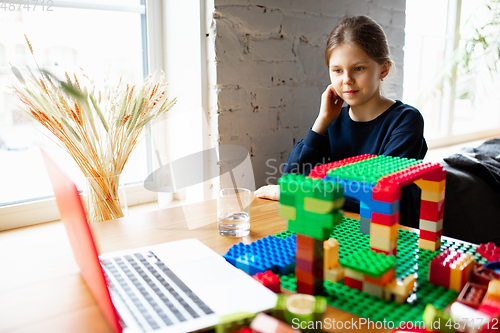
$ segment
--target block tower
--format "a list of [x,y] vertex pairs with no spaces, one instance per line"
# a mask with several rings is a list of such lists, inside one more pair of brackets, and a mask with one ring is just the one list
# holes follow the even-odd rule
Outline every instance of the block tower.
[[334,227],[342,222],[343,216],[340,210],[344,202],[343,189],[341,185],[326,180],[307,178],[301,175],[289,174],[280,178],[279,182],[280,188],[280,215],[288,220],[288,229],[296,234],[296,247],[295,270],[297,285],[296,289],[298,293],[314,295],[319,295],[323,293],[324,268],[324,247],[323,242],[328,239]]

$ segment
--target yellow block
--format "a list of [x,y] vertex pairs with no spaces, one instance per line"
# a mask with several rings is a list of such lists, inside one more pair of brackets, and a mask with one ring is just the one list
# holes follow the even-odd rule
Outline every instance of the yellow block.
[[445,190],[446,180],[443,180],[439,182],[424,180],[420,179],[413,182],[422,189],[421,190],[425,191],[440,192]]
[[442,219],[437,222],[429,221],[421,219],[420,220],[419,225],[419,229],[433,232],[438,232],[436,231],[442,230],[443,226],[443,219]]
[[324,270],[327,270],[332,269],[338,266],[339,266],[338,256],[339,248],[339,243],[336,239],[332,238],[329,239],[325,241],[324,242]]
[[344,277],[344,270],[342,267],[338,266],[339,267],[331,268],[333,269],[324,270],[324,280],[334,282],[332,283],[340,282]]
[[308,197],[304,197],[304,210],[320,214],[327,214],[333,211],[341,208],[344,202],[344,198],[341,198],[334,201],[329,201]]
[[418,243],[419,248],[435,251],[439,249],[441,245],[441,240],[439,237],[438,240],[435,242],[430,241],[422,239],[419,239],[419,245]]
[[285,218],[289,220],[295,220],[296,218],[296,208],[294,207],[281,204],[279,206],[279,216]]
[[[393,238],[386,238],[370,235],[370,248],[375,248],[380,250],[389,252],[395,248],[396,248],[397,244],[397,236]],[[373,228],[373,223],[372,226]]]
[[[468,280],[470,276],[470,266],[471,268],[474,261],[474,259],[471,254],[467,253],[468,254],[462,254],[461,256],[454,264],[449,267],[451,268],[450,275],[450,280],[449,289],[456,290],[454,291],[460,292],[465,284]],[[466,275],[463,279],[463,272],[466,271]]]
[[500,280],[496,279],[497,280],[492,280],[489,282],[487,291],[485,297],[485,299],[491,299],[495,300],[500,301]]
[[359,281],[363,281],[364,274],[360,273],[348,268],[345,268],[344,271],[345,276],[350,278],[355,279]]
[[370,225],[370,237],[375,236],[390,239],[397,237],[398,233],[399,224],[396,224],[392,226],[388,226],[372,223]]
[[426,190],[422,190],[421,193],[421,200],[429,201],[434,202],[439,202],[445,199],[445,190],[438,192],[430,191]]

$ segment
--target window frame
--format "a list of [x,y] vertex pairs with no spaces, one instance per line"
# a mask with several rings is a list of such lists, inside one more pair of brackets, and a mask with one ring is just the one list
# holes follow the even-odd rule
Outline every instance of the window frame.
[[[452,71],[452,76],[450,80],[450,85],[446,86],[441,99],[444,106],[440,111],[440,120],[445,133],[443,137],[427,140],[428,148],[438,148],[457,144],[500,136],[500,126],[496,128],[461,134],[453,134],[453,129],[455,105],[455,98],[457,78],[456,67]],[[447,11],[447,23],[445,55],[445,59],[450,59],[459,47],[461,18],[462,4],[462,0],[448,0]]]
[[[147,56],[144,57],[145,63],[145,71],[152,72],[163,69],[164,50],[162,32],[162,7],[161,0],[141,0],[141,5],[120,5],[92,2],[87,2],[65,1],[53,0],[53,7],[67,8],[104,10],[139,13],[141,17],[145,39],[147,46]],[[55,198],[51,197],[46,197],[0,207],[0,231],[32,225],[57,220],[60,218]],[[127,202],[129,206],[155,201],[158,197],[157,193],[146,190],[142,183],[126,185]],[[152,171],[151,150],[151,142],[148,146],[148,169]],[[166,134],[163,133],[156,137],[160,140],[166,140]],[[151,141],[151,137],[149,133],[145,139]]]

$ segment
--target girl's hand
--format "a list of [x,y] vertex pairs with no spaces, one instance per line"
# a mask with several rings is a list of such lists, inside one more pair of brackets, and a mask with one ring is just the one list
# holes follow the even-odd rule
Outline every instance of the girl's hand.
[[279,200],[280,189],[279,185],[268,185],[260,188],[255,191],[255,196],[259,198],[265,198],[273,200]]
[[332,85],[329,85],[323,93],[321,97],[321,102],[320,111],[318,116],[312,128],[312,130],[320,134],[325,134],[330,124],[337,118],[340,113],[344,100],[338,96],[334,89]]

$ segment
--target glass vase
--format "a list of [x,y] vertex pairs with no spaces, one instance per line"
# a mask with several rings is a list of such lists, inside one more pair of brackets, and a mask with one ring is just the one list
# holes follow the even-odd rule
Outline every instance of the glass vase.
[[120,179],[120,175],[106,177],[102,176],[96,177],[87,177],[84,195],[84,200],[86,204],[87,219],[89,223],[95,223],[118,218],[128,215],[128,209],[124,185]]

